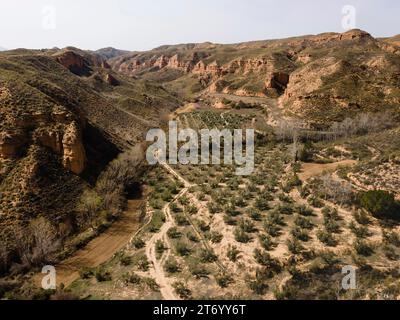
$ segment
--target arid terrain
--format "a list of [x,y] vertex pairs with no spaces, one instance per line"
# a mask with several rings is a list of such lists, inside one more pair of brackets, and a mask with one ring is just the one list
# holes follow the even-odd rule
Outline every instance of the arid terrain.
[[[399,37],[376,39],[365,31],[352,30],[341,34],[335,33],[224,45],[209,43],[164,46],[145,52],[132,52],[110,48],[90,52],[71,47],[61,49],[3,51],[0,56],[0,298],[13,299],[283,299],[379,299],[400,299],[400,54]],[[150,167],[145,158],[147,131],[152,128],[167,128],[167,120],[177,121],[179,129],[255,129],[255,168],[251,175],[237,176],[233,164],[207,165],[161,164]],[[43,265],[55,265],[57,272],[57,290],[42,290],[40,286]],[[356,270],[357,287],[349,290],[343,287],[343,268],[349,266]]]

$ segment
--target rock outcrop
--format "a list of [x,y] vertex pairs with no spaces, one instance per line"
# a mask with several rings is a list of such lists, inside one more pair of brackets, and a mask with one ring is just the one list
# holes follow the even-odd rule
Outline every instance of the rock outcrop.
[[78,74],[82,74],[85,70],[85,62],[83,57],[79,55],[72,51],[67,51],[60,54],[56,57],[57,62],[58,62],[66,68],[73,73]]
[[105,79],[106,83],[107,83],[112,86],[118,86],[120,83],[114,76],[110,74],[106,74]]
[[267,89],[276,89],[279,91],[283,91],[286,89],[289,82],[289,74],[282,72],[273,72],[272,74],[268,76],[265,84]]
[[21,152],[21,148],[27,143],[27,138],[25,134],[22,130],[14,130],[10,131],[6,131],[0,132],[0,157],[4,159],[9,159],[18,157],[19,153]]
[[67,127],[62,140],[63,150],[63,164],[65,168],[71,171],[76,174],[82,173],[85,168],[86,156],[84,147],[82,141],[81,133],[76,123],[74,122]]

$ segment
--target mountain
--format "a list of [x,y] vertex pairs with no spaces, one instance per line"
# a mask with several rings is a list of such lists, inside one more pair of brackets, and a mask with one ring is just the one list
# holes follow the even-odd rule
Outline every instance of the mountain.
[[6,51],[8,49],[5,48],[0,46],[0,51]]
[[109,59],[117,57],[128,54],[131,52],[129,51],[121,50],[110,47],[106,47],[108,48],[103,48],[96,51],[94,52],[97,54],[106,59]]
[[108,62],[115,71],[128,75],[163,83],[165,87],[187,99],[218,93],[232,94],[238,96],[253,96],[279,98],[279,102],[286,114],[310,120],[317,123],[342,119],[361,110],[377,111],[383,108],[397,108],[400,102],[400,48],[397,41],[398,37],[383,40],[374,38],[366,32],[359,30],[352,30],[341,34],[331,33],[278,40],[258,41],[228,45],[207,43],[170,46],[163,46],[147,52],[136,52],[110,59]]

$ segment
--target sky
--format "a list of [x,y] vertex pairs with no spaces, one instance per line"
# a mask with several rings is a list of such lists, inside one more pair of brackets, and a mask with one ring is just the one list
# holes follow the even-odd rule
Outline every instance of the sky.
[[377,37],[392,36],[400,33],[400,1],[394,0],[206,0],[0,0],[0,47],[11,49],[24,47],[33,49],[71,46],[94,50],[109,46],[133,51],[150,49],[167,44],[209,42],[222,43],[234,43],[255,40],[273,39],[326,32],[343,32],[353,27],[365,30]]

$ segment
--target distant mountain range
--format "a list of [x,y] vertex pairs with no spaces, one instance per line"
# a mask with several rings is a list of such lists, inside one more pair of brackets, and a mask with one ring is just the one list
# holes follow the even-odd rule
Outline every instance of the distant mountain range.
[[0,51],[6,51],[8,49],[5,48],[0,46]]

